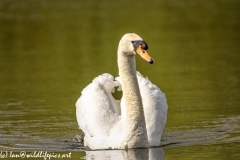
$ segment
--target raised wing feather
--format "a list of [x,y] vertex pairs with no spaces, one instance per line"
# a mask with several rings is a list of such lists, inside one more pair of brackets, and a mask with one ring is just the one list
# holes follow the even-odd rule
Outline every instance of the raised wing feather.
[[168,110],[167,100],[164,93],[155,85],[148,79],[144,77],[138,72],[137,71],[137,76],[141,95],[143,104],[145,118],[147,130],[149,144],[150,146],[151,147],[160,145],[161,137],[167,118],[167,108]]
[[90,84],[82,91],[82,95],[81,96],[78,100],[76,104],[76,114],[79,127],[85,133],[86,137],[103,136],[108,136],[110,130],[114,125],[116,123],[119,121],[120,111],[119,113],[118,105],[115,100],[111,95],[111,91],[113,91],[115,87],[119,85],[110,74],[104,74],[99,76],[94,79],[91,84]]

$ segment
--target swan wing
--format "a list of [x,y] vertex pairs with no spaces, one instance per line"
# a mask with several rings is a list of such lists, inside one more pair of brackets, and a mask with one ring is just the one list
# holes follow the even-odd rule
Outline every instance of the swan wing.
[[167,100],[165,94],[154,84],[147,78],[143,77],[138,71],[137,73],[137,77],[138,81],[143,104],[145,118],[147,131],[149,144],[150,147],[156,146],[160,146],[161,136],[166,123],[167,117],[167,108],[168,110]]
[[[106,73],[99,76],[94,79],[87,87],[83,89],[81,96],[76,103],[76,115],[78,124],[80,129],[85,133],[85,137],[84,141],[85,145],[90,147],[95,148],[91,142],[97,145],[102,145],[100,141],[104,141],[104,137],[108,137],[110,133],[112,127],[119,121],[120,117],[120,113],[117,102],[110,93],[114,91],[114,87],[118,86],[119,84],[116,80],[115,82],[112,75]],[[96,138],[100,142],[97,144]]]

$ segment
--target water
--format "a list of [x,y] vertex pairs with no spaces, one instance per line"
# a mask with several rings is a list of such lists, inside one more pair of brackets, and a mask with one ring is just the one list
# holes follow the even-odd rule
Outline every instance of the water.
[[[236,0],[224,1],[208,1],[204,0],[190,1],[124,1],[69,1],[57,0],[51,1],[43,0],[37,1],[25,0],[21,1],[1,0],[0,5],[0,133],[0,158],[7,150],[8,154],[8,159],[12,159],[9,155],[11,151],[18,155],[22,150],[30,154],[35,151],[44,151],[61,154],[71,153],[71,158],[76,159],[179,159],[238,159],[240,147],[240,65],[239,61],[240,57],[239,10],[240,3]],[[137,69],[165,92],[167,96],[169,106],[168,119],[163,135],[161,148],[122,151],[84,151],[83,147],[71,141],[74,136],[80,133],[76,121],[74,105],[84,87],[96,76],[106,72],[117,76],[116,52],[118,43],[122,35],[128,32],[134,32],[142,36],[149,46],[149,54],[154,58],[156,63],[150,65],[137,56]]]

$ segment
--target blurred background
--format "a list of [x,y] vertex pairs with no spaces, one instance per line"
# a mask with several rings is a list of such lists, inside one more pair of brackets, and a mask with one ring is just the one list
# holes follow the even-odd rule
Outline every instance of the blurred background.
[[[152,66],[137,56],[137,70],[146,76],[166,94],[169,107],[167,124],[164,131],[162,143],[165,159],[171,159],[182,158],[186,159],[197,158],[220,158],[233,159],[239,157],[240,141],[240,53],[240,0],[194,0],[168,0],[130,1],[90,0],[86,1],[72,0],[67,1],[61,0],[34,0],[0,0],[0,6],[0,150],[29,149],[33,148],[55,150],[64,152],[68,150],[78,151],[78,146],[70,142],[75,135],[81,133],[77,125],[75,113],[75,103],[81,94],[82,89],[91,82],[93,78],[103,73],[109,73],[114,76],[118,76],[117,59],[117,50],[118,42],[125,33],[133,32],[138,34],[148,43],[150,55],[156,60]],[[86,152],[76,152],[78,158],[84,156]]]

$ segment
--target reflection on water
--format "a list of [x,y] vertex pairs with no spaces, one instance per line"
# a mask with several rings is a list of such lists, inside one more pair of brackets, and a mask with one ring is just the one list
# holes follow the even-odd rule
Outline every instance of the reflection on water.
[[86,151],[86,157],[84,157],[88,160],[94,159],[95,160],[111,160],[109,159],[116,160],[155,160],[164,160],[164,153],[162,148],[152,148],[148,149],[139,149],[121,150],[116,150],[90,151]]
[[[94,155],[95,159],[101,151],[93,151],[81,152],[84,148],[78,144],[71,142],[72,138],[80,132],[77,125],[74,105],[79,96],[82,89],[96,76],[106,72],[117,76],[117,57],[116,53],[118,42],[122,35],[127,32],[135,32],[143,37],[148,44],[150,54],[155,60],[155,64],[149,65],[136,56],[137,70],[161,88],[166,94],[169,106],[168,119],[162,140],[162,149],[118,151],[105,151],[111,156],[115,155],[134,157],[140,154],[144,157],[151,159],[155,155],[160,159],[164,157],[168,159],[192,159],[192,157],[202,157],[199,159],[207,159],[224,157],[223,153],[231,154],[230,160],[239,157],[240,127],[240,93],[240,50],[239,13],[240,1],[236,0],[224,1],[209,1],[205,0],[185,1],[138,1],[138,3],[125,0],[117,1],[101,1],[93,0],[87,1],[41,0],[37,1],[25,0],[20,1],[0,0],[0,7],[0,144],[0,150],[33,150],[72,151],[76,160],[85,155]],[[160,153],[164,154],[156,155],[155,150]]]

